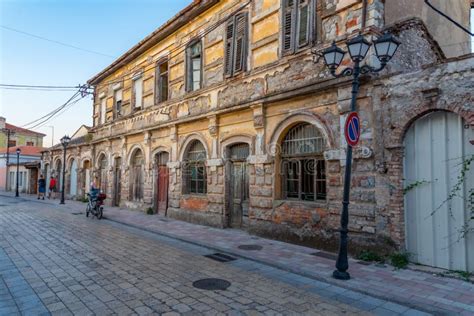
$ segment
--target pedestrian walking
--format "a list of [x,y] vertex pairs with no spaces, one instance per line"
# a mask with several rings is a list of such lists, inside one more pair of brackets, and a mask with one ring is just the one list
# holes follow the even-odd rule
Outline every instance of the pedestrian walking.
[[56,186],[57,182],[54,176],[52,176],[50,180],[49,187],[49,192],[48,199],[50,199],[52,197],[54,200],[56,197]]
[[37,199],[43,198],[42,199],[44,200],[46,188],[46,180],[45,180],[43,175],[40,175],[40,177],[38,181],[38,195]]

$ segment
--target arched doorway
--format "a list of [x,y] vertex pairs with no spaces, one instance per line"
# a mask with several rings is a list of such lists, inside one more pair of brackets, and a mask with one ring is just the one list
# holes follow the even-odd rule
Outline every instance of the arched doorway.
[[101,154],[99,157],[98,164],[99,170],[98,175],[99,179],[99,187],[102,193],[103,192],[107,192],[107,186],[108,176],[107,178],[108,173],[107,171],[108,163],[107,158],[105,154]]
[[144,157],[142,151],[139,149],[137,149],[132,156],[131,160],[130,175],[130,193],[129,197],[130,201],[142,202],[143,198],[143,179]]
[[465,159],[474,155],[474,146],[468,142],[474,138],[474,132],[470,127],[466,128],[463,119],[458,115],[453,113],[440,111],[431,113],[416,120],[408,130],[405,136],[404,175],[406,239],[406,247],[413,261],[426,265],[455,270],[474,271],[474,235],[472,231],[463,237],[460,231],[468,225],[473,225],[468,222],[471,215],[467,207],[466,193],[474,188],[474,171],[472,167],[465,177],[466,181],[462,183],[456,197],[449,198],[458,182],[458,177]]
[[70,179],[69,194],[73,197],[77,195],[77,162],[74,158],[71,162],[70,171]]
[[113,205],[116,206],[120,206],[121,188],[121,170],[122,160],[119,156],[114,159],[114,186],[113,201]]
[[228,147],[226,151],[226,159],[227,157],[226,167],[228,194],[228,199],[227,197],[229,212],[229,227],[239,228],[248,224],[249,196],[249,177],[247,165],[247,159],[250,153],[250,146],[246,143],[237,143]]
[[167,164],[169,160],[169,154],[166,152],[159,152],[155,157],[156,188],[155,191],[155,213],[166,214],[168,203],[168,193],[169,173],[168,169]]
[[56,162],[55,167],[55,171],[54,176],[56,179],[56,192],[60,192],[60,191],[62,188],[62,163],[60,159],[59,158]]
[[84,195],[86,195],[90,190],[91,176],[90,171],[91,165],[90,160],[85,160],[83,163],[83,181]]

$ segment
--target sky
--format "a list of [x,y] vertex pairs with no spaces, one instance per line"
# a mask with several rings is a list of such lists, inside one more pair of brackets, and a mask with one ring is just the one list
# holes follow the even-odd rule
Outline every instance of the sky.
[[[122,54],[173,16],[192,1],[189,0],[11,0],[0,0],[0,83],[7,84],[76,86],[82,84],[106,67]],[[63,104],[75,92],[69,91],[32,91],[0,89],[0,116],[5,116],[8,122],[18,126],[22,126],[37,119]],[[46,134],[44,145],[51,146],[53,127],[55,144],[65,134],[71,135],[83,124],[92,125],[92,101],[90,96],[84,98],[66,111],[36,130]],[[34,38],[2,28],[1,26],[11,28],[100,53],[94,54]],[[471,14],[471,23],[474,27],[474,14]]]
[[[108,57],[79,50],[34,38],[0,27],[0,84],[10,84],[72,86],[82,84],[109,65],[118,57],[193,1],[189,0],[20,0],[0,0],[0,25],[93,51],[112,56]],[[0,89],[0,116],[6,117],[7,122],[18,126],[22,126],[39,118],[66,102],[74,91],[32,91]],[[92,125],[92,101],[89,95],[63,113],[36,130],[48,135],[44,138],[44,146],[51,146],[52,130],[50,126],[54,126],[54,141],[58,142],[61,137],[67,134],[71,135],[83,124]]]

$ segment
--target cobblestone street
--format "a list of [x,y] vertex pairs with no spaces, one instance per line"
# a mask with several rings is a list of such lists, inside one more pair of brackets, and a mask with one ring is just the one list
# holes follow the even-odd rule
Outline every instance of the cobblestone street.
[[[0,311],[0,315],[31,314],[98,314],[190,314],[313,314],[324,315],[347,314],[423,314],[415,310],[388,302],[382,302],[384,306],[376,309],[369,303],[372,298],[353,292],[353,296],[358,295],[358,304],[345,305],[344,300],[350,303],[347,292],[338,299],[328,298],[315,293],[327,284],[243,259],[238,259],[225,263],[203,257],[216,251],[104,220],[87,219],[83,214],[67,212],[54,205],[2,196],[0,200],[0,228],[2,232],[0,240]],[[222,291],[199,290],[193,287],[193,282],[204,278],[220,278],[231,282],[231,286]],[[344,290],[331,285],[331,293]]]

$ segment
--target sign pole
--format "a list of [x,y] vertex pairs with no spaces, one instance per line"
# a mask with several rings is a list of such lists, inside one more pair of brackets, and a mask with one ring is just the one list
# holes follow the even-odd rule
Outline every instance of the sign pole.
[[[352,162],[352,147],[348,141],[347,149],[343,196],[341,219],[340,238],[338,258],[337,257],[336,266],[337,270],[333,271],[333,277],[337,279],[346,280],[350,279],[350,274],[347,272],[348,268],[348,253],[347,249],[348,243],[348,220],[349,216],[348,211],[350,195],[351,174]],[[351,112],[356,112],[356,101],[359,89],[359,80],[360,70],[359,61],[355,61],[352,84]],[[347,136],[348,131],[345,131]],[[350,124],[346,124],[347,127]]]

